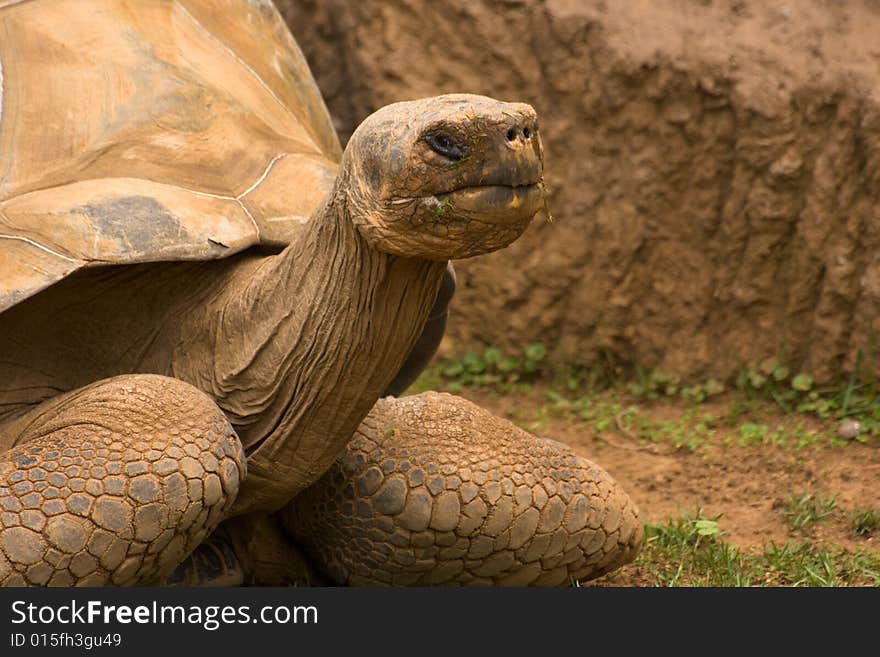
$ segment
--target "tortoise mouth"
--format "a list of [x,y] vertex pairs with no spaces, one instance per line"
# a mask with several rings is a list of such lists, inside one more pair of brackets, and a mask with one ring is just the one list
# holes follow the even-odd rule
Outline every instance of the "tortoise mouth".
[[449,203],[454,214],[466,216],[482,222],[497,224],[509,224],[520,223],[524,220],[531,219],[543,205],[544,199],[543,186],[538,183],[525,185],[494,185],[465,187],[437,196],[441,203]]
[[458,218],[486,223],[502,225],[518,224],[531,219],[544,204],[544,189],[542,184],[536,182],[524,185],[483,185],[467,186],[423,198],[438,218],[447,215],[451,218]]

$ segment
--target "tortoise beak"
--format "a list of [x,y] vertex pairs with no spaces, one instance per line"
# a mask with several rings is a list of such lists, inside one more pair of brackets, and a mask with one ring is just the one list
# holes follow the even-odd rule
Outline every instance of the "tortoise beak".
[[543,205],[543,188],[538,182],[526,185],[492,185],[465,187],[436,197],[441,204],[447,204],[454,211],[456,216],[468,220],[501,225],[514,225],[529,221]]

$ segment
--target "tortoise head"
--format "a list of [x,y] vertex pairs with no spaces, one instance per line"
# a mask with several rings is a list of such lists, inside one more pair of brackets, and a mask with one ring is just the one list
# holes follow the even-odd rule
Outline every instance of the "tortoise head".
[[350,216],[363,236],[378,250],[398,255],[438,260],[469,257],[505,247],[521,234],[544,202],[543,155],[534,108],[523,103],[507,103],[477,95],[455,94],[388,105],[371,115],[356,129],[344,153],[340,180]]

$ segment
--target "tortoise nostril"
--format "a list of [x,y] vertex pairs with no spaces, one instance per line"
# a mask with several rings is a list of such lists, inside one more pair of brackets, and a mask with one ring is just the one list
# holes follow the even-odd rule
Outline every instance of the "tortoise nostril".
[[523,130],[523,135],[525,139],[529,139],[532,133],[529,127],[524,127]]
[[516,132],[515,128],[511,128],[506,132],[506,137],[508,141],[514,141],[516,137]]

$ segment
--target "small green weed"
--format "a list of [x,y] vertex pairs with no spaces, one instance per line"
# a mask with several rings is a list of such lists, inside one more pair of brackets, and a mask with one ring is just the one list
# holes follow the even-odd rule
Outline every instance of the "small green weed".
[[837,505],[835,496],[826,499],[821,496],[810,493],[798,494],[791,494],[788,499],[782,506],[782,511],[788,525],[793,531],[804,532],[815,524],[829,517],[834,511]]
[[677,448],[685,448],[690,451],[694,451],[707,445],[715,433],[715,417],[709,414],[697,414],[694,409],[688,409],[676,420],[655,421],[643,415],[634,416],[632,422],[635,426],[635,432],[641,439],[654,443],[671,442]]
[[865,443],[867,436],[880,436],[880,389],[874,372],[873,333],[869,350],[869,366],[865,367],[864,351],[858,350],[853,368],[845,384],[823,387],[816,387],[812,376],[806,373],[794,373],[777,358],[768,358],[756,366],[741,366],[736,383],[738,389],[746,394],[749,399],[770,398],[787,412],[795,411],[814,415],[822,419],[842,420],[848,418],[858,419],[862,427],[862,433],[855,439]]
[[434,206],[432,212],[436,220],[442,219],[453,207],[452,203],[447,197]]
[[645,525],[645,548],[636,563],[647,568],[656,586],[747,586],[751,584],[751,578],[740,563],[742,556],[737,549],[721,540],[723,533],[718,525],[720,515],[709,519],[702,515],[702,510],[698,508],[695,514],[673,519],[662,525]]
[[533,343],[526,346],[520,354],[509,356],[496,348],[488,348],[483,353],[467,352],[459,358],[447,359],[434,366],[434,373],[439,375],[439,381],[442,387],[451,392],[459,392],[467,386],[495,388],[505,392],[513,390],[519,384],[529,384],[540,378],[545,372],[541,365],[546,355],[546,349],[541,343]]
[[657,421],[644,414],[638,405],[625,405],[618,400],[589,395],[572,398],[549,388],[545,393],[549,401],[541,406],[530,421],[524,421],[521,417],[519,424],[529,431],[537,432],[543,430],[551,418],[587,422],[600,438],[606,432],[619,431],[643,445],[650,443],[672,443],[677,447],[694,451],[708,444],[715,432],[716,418],[709,413],[698,413],[696,409],[686,409],[678,419]]
[[627,389],[634,396],[651,400],[655,400],[664,397],[680,396],[684,400],[697,404],[702,403],[712,397],[723,393],[726,389],[723,383],[713,379],[697,384],[684,385],[678,377],[654,371],[637,370],[638,381],[628,385]]
[[860,509],[855,511],[850,515],[853,531],[856,536],[863,537],[872,536],[880,527],[880,507],[873,509]]
[[773,442],[778,437],[778,432],[771,432],[770,428],[765,424],[745,423],[736,429],[739,436],[737,443],[741,446],[750,446],[763,444],[768,441],[768,437],[772,435],[774,437],[769,441]]
[[615,426],[616,418],[622,416],[630,416],[638,411],[636,407],[624,407],[617,401],[613,399],[604,399],[590,395],[571,398],[553,389],[547,389],[544,393],[547,399],[546,403],[541,405],[528,419],[522,418],[520,423],[523,428],[533,432],[539,432],[543,430],[551,419],[562,419],[587,423],[598,433],[610,430]]
[[778,447],[798,449],[830,443],[834,445],[837,441],[826,432],[811,430],[798,423],[795,427],[785,427],[781,426],[771,427],[766,424],[759,424],[751,422],[742,423],[736,430],[737,436],[736,443],[742,447],[762,445],[772,445]]

